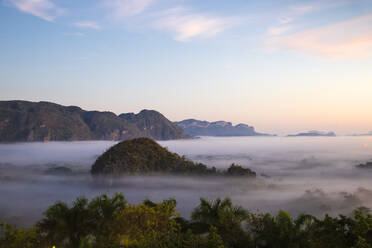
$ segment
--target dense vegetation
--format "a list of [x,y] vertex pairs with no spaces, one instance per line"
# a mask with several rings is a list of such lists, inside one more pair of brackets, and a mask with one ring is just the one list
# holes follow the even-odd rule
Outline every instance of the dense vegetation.
[[0,142],[29,141],[59,141],[82,140],[125,140],[137,137],[149,137],[160,140],[188,138],[181,128],[172,123],[159,113],[155,111],[143,111],[138,115],[136,119],[127,120],[126,114],[118,116],[111,112],[85,111],[78,107],[74,106],[67,107],[52,103],[46,102],[6,101],[0,101]]
[[355,210],[351,216],[341,215],[337,217],[326,216],[320,219],[310,215],[301,215],[294,219],[285,211],[281,211],[276,215],[251,213],[238,206],[234,206],[230,199],[217,199],[213,201],[202,199],[199,205],[193,210],[190,221],[179,216],[176,211],[176,201],[171,199],[158,203],[147,200],[137,205],[128,204],[122,194],[116,194],[111,197],[104,195],[98,196],[90,201],[83,197],[75,200],[71,206],[63,202],[58,202],[47,209],[44,214],[44,218],[31,228],[25,229],[2,223],[0,229],[0,248],[49,248],[54,246],[58,248],[113,248],[136,247],[140,248],[155,247],[174,248],[178,247],[191,248],[333,248],[372,248],[372,217],[366,209]]
[[240,166],[233,164],[231,166],[226,172],[217,171],[216,168],[209,168],[205,165],[200,163],[195,163],[187,159],[169,151],[151,139],[147,138],[139,138],[121,142],[112,147],[100,156],[92,166],[91,173],[95,175],[100,174],[110,174],[114,175],[129,174],[163,173],[168,173],[184,175],[220,175],[243,176],[255,176],[256,174],[249,169],[245,169]]

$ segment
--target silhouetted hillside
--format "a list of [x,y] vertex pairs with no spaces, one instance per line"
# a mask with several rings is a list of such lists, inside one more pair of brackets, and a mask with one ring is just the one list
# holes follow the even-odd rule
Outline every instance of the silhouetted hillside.
[[184,130],[186,134],[193,136],[268,136],[268,134],[258,133],[255,131],[254,127],[244,124],[240,124],[233,126],[231,122],[221,121],[211,122],[192,119],[189,119],[178,122],[173,122]]
[[299,136],[312,137],[334,137],[337,135],[333,132],[328,132],[314,131],[310,131],[308,132],[295,134],[289,135],[286,136],[291,137],[295,137]]
[[[0,142],[31,141],[61,141],[84,140],[125,140],[140,137],[149,137],[162,140],[186,138],[187,137],[181,129],[174,125],[162,115],[154,110],[150,117],[146,115],[137,115],[136,122],[130,121],[120,117],[111,112],[86,111],[76,106],[62,106],[54,103],[46,102],[10,101],[0,101]],[[151,128],[151,132],[144,129],[141,123],[144,123]]]
[[160,113],[156,111],[152,110],[143,110],[137,114],[132,113],[122,114],[118,116],[134,125],[145,134],[146,137],[151,137],[157,140],[167,140],[170,136],[173,139],[178,139],[187,138],[183,130],[178,126],[174,124],[166,118]]

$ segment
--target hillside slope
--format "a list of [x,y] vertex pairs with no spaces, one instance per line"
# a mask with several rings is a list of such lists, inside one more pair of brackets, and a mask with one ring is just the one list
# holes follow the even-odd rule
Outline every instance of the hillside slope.
[[166,122],[172,123],[162,115],[155,111],[159,117],[154,116],[149,120],[139,115],[137,119],[138,123],[144,122],[153,127],[151,132],[146,131],[139,125],[118,116],[111,112],[86,111],[76,106],[64,106],[53,103],[47,102],[9,101],[0,101],[0,142],[51,141],[97,140],[126,140],[138,137],[147,137],[164,140],[173,139],[178,139],[187,137],[182,130],[175,125],[162,125]]
[[209,168],[205,164],[195,163],[187,159],[169,151],[165,148],[161,146],[153,140],[148,138],[139,138],[121,142],[113,146],[100,156],[92,166],[91,171],[92,175],[110,175],[119,176],[125,174],[140,174],[163,173],[185,175],[193,175],[202,176],[206,175],[217,176],[256,177],[256,173],[252,171],[248,168],[244,168],[238,165],[233,164],[225,171],[218,171],[215,167]]
[[165,140],[170,139],[167,137],[173,137],[174,139],[178,139],[187,138],[187,136],[181,128],[170,121],[166,118],[160,113],[156,111],[152,110],[143,110],[137,114],[132,113],[122,114],[118,116],[134,125],[140,130],[145,133],[146,137],[151,137],[157,140]]

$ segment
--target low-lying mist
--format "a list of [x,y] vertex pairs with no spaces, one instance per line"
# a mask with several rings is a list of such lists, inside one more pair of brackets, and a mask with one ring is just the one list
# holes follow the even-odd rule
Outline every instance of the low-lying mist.
[[[320,216],[325,213],[336,214],[348,214],[355,208],[363,206],[372,208],[372,170],[356,168],[357,164],[372,161],[372,137],[298,137],[294,138],[274,137],[246,137],[214,138],[206,137],[200,139],[158,142],[170,150],[198,162],[224,169],[234,162],[257,171],[258,179],[247,178],[179,177],[169,175],[161,176],[129,176],[114,179],[98,180],[91,177],[89,171],[91,165],[99,155],[116,143],[99,141],[89,142],[66,142],[32,143],[0,144],[0,220],[22,225],[29,225],[40,219],[44,210],[50,205],[59,200],[70,202],[79,196],[94,197],[100,194],[122,192],[130,203],[137,203],[147,198],[158,201],[172,197],[178,201],[178,211],[186,218],[202,197],[213,199],[219,197],[230,197],[234,202],[251,211],[275,212],[284,209],[295,215],[304,212]],[[48,169],[61,166],[70,168],[72,173],[59,175],[48,173]]]

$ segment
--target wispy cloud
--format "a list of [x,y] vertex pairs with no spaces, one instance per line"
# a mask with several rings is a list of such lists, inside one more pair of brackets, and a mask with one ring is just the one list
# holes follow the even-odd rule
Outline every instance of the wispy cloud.
[[[321,6],[313,4],[314,5],[303,5],[289,6],[287,10],[285,13],[280,15],[277,20],[277,23],[275,23],[275,26],[268,28],[271,29],[280,28],[281,25],[287,25],[293,22],[298,18],[309,13],[317,10]],[[269,29],[267,33],[272,34]],[[275,32],[274,35],[278,35]]]
[[85,34],[80,32],[65,32],[67,33],[62,33],[67,36],[72,36],[81,37],[85,36]]
[[268,34],[271,35],[280,35],[285,33],[291,29],[292,29],[292,27],[288,25],[284,26],[270,27],[268,30]]
[[185,42],[197,37],[210,37],[218,34],[235,25],[239,22],[238,18],[220,17],[213,15],[199,12],[195,10],[182,6],[175,6],[174,2],[170,1],[164,4],[159,5],[160,0],[104,0],[105,6],[109,8],[110,12],[109,16],[116,21],[121,22],[126,25],[139,21],[138,28],[143,29],[143,27],[154,29],[160,31],[164,31],[172,34],[175,40]]
[[281,24],[287,24],[293,21],[293,17],[283,16],[278,18],[278,22]]
[[311,5],[300,5],[296,6],[290,6],[286,14],[282,15],[277,19],[277,23],[274,25],[268,28],[267,33],[268,35],[272,36],[281,35],[292,29],[293,28],[289,24],[295,21],[298,17],[306,14],[315,10],[316,8],[315,6]]
[[61,8],[57,7],[54,3],[49,0],[8,0],[7,2],[21,11],[38,17],[44,20],[49,21],[54,21],[56,17],[60,16],[61,15],[66,12]]
[[174,38],[175,40],[184,42],[196,37],[210,37],[218,34],[235,25],[239,22],[236,18],[229,18],[217,17],[199,13],[195,13],[188,10],[184,8],[174,8],[161,13],[160,17],[156,20],[154,25],[157,29],[161,30],[165,30],[170,32],[174,34]]
[[88,28],[97,30],[101,29],[101,27],[98,23],[91,21],[80,21],[82,22],[78,22],[74,23],[75,26],[81,28]]
[[282,20],[289,20],[287,23],[294,21],[296,18],[315,12],[333,8],[342,6],[346,4],[353,2],[349,0],[317,0],[315,1],[309,2],[306,4],[301,4],[289,6],[287,13],[279,18],[279,22]]
[[142,13],[150,7],[155,1],[156,0],[105,0],[105,5],[111,9],[112,9],[112,16],[115,18],[119,19],[123,18],[137,15]]
[[353,58],[368,57],[372,55],[372,14],[368,14],[357,18],[322,27],[300,32],[290,35],[279,37],[271,38],[267,41],[270,48],[279,49],[287,49],[297,51],[303,51],[313,53],[326,58]]
[[316,4],[309,4],[307,5],[302,5],[290,6],[289,8],[292,15],[296,16],[300,16],[314,11],[323,7],[322,5]]
[[305,4],[292,5],[288,7],[286,11],[278,17],[277,22],[272,26],[268,28],[267,33],[269,35],[281,35],[294,28],[288,24],[295,22],[299,18],[305,15],[315,12],[324,10],[341,6],[351,2],[347,0],[317,0],[315,1],[309,2]]

